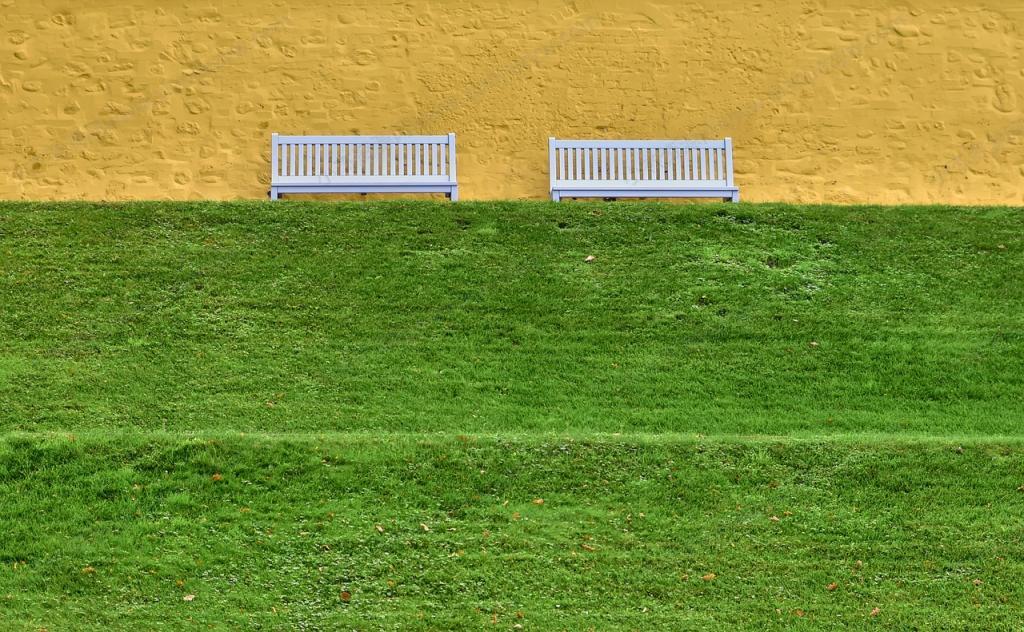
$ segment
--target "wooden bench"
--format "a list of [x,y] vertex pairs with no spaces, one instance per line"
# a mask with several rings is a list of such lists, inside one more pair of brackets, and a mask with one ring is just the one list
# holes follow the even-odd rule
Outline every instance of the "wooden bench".
[[623,197],[667,197],[722,198],[727,201],[739,202],[739,189],[734,185],[732,139],[701,141],[663,140],[645,141],[559,140],[550,137],[549,144],[550,191],[552,200],[558,201],[563,197],[597,197],[613,199]]
[[287,136],[274,133],[272,137],[270,199],[277,200],[281,195],[296,193],[443,193],[453,201],[458,201],[458,186],[456,176],[455,133],[442,136]]

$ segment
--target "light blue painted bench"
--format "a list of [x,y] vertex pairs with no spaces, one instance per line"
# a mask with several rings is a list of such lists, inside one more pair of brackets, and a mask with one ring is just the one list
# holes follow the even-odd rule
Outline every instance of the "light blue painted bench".
[[288,136],[274,133],[272,137],[270,199],[277,200],[282,195],[296,193],[443,193],[453,201],[458,201],[458,186],[456,172],[455,133],[442,136]]
[[670,140],[635,141],[563,140],[549,138],[549,166],[551,199],[557,201],[564,197],[594,197],[609,198],[632,197],[670,197],[721,198],[734,202],[739,202],[739,188],[734,185],[732,139],[700,141]]

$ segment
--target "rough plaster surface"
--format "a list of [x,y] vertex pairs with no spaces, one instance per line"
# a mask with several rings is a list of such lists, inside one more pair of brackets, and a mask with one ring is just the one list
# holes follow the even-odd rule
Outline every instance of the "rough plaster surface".
[[266,195],[270,133],[457,133],[463,198],[538,198],[547,195],[546,137],[665,138],[735,137],[738,180],[746,200],[1005,203],[1024,202],[1024,2],[1000,0],[962,6],[926,2],[910,5],[845,0],[748,3],[596,0],[552,1],[231,0],[169,3],[157,0],[0,0],[0,199],[253,198]]

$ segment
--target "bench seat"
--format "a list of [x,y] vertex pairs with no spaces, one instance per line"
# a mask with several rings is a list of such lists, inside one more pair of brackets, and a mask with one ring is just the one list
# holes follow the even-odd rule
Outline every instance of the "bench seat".
[[454,201],[458,201],[458,184],[456,174],[455,135],[437,136],[288,136],[273,134],[271,152],[272,171],[270,197],[274,201],[282,195],[298,193],[442,193]]
[[718,141],[578,141],[551,138],[549,142],[549,157],[550,191],[552,199],[590,197],[717,198],[739,202],[739,189],[734,183],[732,163],[732,141],[728,138]]

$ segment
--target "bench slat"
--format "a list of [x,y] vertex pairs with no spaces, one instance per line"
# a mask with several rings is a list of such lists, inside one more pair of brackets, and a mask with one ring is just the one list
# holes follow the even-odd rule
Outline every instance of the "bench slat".
[[376,143],[387,144],[420,144],[437,143],[445,145],[449,144],[449,137],[444,135],[434,136],[358,136],[334,135],[330,136],[304,135],[280,135],[276,136],[278,143],[282,144],[299,143],[330,143],[353,144],[372,144]]
[[724,147],[725,140],[649,140],[637,141],[615,140],[566,140],[556,139],[555,144],[556,148],[630,148],[634,149],[660,147],[670,148],[683,147],[692,149],[703,148],[707,149]]

